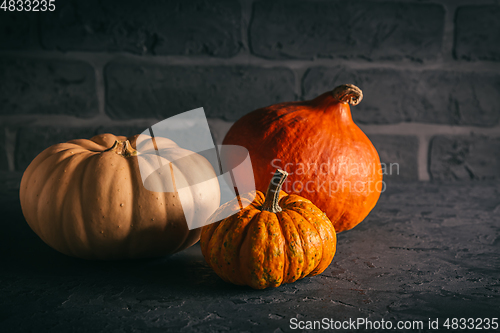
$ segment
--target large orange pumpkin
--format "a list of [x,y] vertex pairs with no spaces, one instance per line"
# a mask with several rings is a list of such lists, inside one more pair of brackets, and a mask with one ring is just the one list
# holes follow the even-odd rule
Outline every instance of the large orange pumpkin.
[[[362,99],[362,91],[353,85],[343,85],[312,100],[278,104],[256,110],[239,119],[230,129],[222,144],[243,146],[249,151],[253,167],[256,189],[264,191],[276,168],[286,169],[290,175],[283,187],[286,192],[299,194],[315,203],[330,219],[338,232],[350,229],[362,221],[375,206],[383,187],[382,174],[378,153],[370,141],[353,121],[348,103],[355,105]],[[239,163],[229,156],[223,161],[230,170]],[[241,180],[244,175],[236,175]]]
[[[54,145],[46,149],[33,160],[24,173],[20,189],[20,199],[23,213],[27,222],[43,241],[55,249],[67,255],[88,259],[118,259],[162,256],[185,249],[198,241],[201,229],[189,230],[188,225],[201,224],[218,208],[220,200],[219,185],[213,168],[204,157],[179,147],[172,140],[156,137],[157,147],[162,147],[158,155],[150,137],[142,135],[129,138],[104,133],[88,140],[80,139]],[[167,193],[168,184],[163,186],[163,182],[172,184],[170,170],[177,175],[176,179],[187,179],[192,186],[179,187]],[[169,167],[169,173],[161,175],[162,170],[154,171],[153,164],[159,161]],[[152,167],[144,185],[141,178],[142,166]],[[197,183],[189,181],[189,177],[201,177],[207,181]],[[158,188],[156,193],[145,188]],[[140,154],[134,149],[141,145]],[[169,163],[174,160],[183,160],[179,163]]]
[[[220,207],[210,218],[202,229],[200,245],[205,259],[218,275],[226,281],[239,285],[247,285],[257,289],[276,287],[284,283],[290,283],[307,276],[312,276],[322,273],[332,261],[336,250],[336,233],[327,216],[308,200],[296,195],[288,195],[280,189],[287,175],[283,170],[277,170],[270,184],[265,197],[261,191],[255,191],[242,195]],[[242,204],[245,208],[241,209]]]

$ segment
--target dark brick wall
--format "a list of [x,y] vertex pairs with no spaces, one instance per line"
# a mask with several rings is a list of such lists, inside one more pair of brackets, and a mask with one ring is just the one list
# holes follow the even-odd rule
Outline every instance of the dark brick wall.
[[254,2],[252,19],[250,27],[250,43],[252,52],[259,56],[270,58],[297,58],[338,57],[372,59],[397,59],[406,58],[419,60],[436,58],[440,53],[441,49],[444,21],[444,9],[441,5],[392,2],[354,1],[297,1],[293,0],[269,1]]
[[1,127],[0,128],[0,170],[8,170],[9,166],[6,147],[6,137],[5,128]]
[[79,137],[89,137],[102,132],[131,135],[158,121],[181,112],[204,106],[215,136],[219,142],[232,122],[256,108],[280,102],[312,98],[342,83],[354,83],[362,89],[365,97],[361,104],[352,108],[353,118],[372,140],[384,164],[398,163],[400,173],[385,176],[391,181],[432,180],[444,181],[500,178],[500,27],[500,4],[492,0],[430,0],[356,1],[292,0],[288,1],[228,0],[219,1],[197,0],[149,1],[145,3],[130,1],[67,0],[56,2],[56,11],[32,13],[0,11],[0,171],[23,171],[36,155],[51,144]]
[[82,118],[88,118],[96,116],[98,112],[95,78],[94,69],[87,63],[80,61],[54,60],[23,58],[0,58],[0,105],[0,115],[21,115],[25,114],[42,115],[67,115]]
[[396,135],[370,135],[370,139],[379,153],[380,158],[384,175],[384,180],[389,181],[398,181],[398,182],[418,179],[418,162],[417,158],[419,145],[418,138],[414,136]]
[[364,99],[355,109],[353,113],[353,119],[359,123],[368,124],[394,124],[402,122],[411,122],[435,124],[480,126],[489,127],[497,125],[500,118],[500,99],[498,93],[500,89],[500,73],[482,73],[435,70],[423,70],[371,69],[355,69],[343,66],[334,68],[316,67],[307,71],[303,79],[303,94],[306,99],[312,98],[344,82],[351,82],[359,87],[363,87]]
[[106,82],[106,112],[112,119],[125,119],[147,117],[151,117],[163,119],[188,110],[203,106],[208,117],[217,118],[234,121],[250,111],[268,105],[296,99],[294,92],[295,77],[292,71],[286,68],[265,68],[249,66],[162,66],[136,63],[112,62],[106,66],[104,75]]
[[456,15],[456,23],[455,54],[458,59],[477,60],[485,60],[500,61],[500,6],[463,6],[458,9]]
[[238,1],[226,0],[211,1],[203,0],[188,1],[182,0],[150,0],[145,3],[137,1],[109,0],[105,1],[91,0],[72,0],[63,2],[56,11],[41,16],[42,25],[41,34],[41,42],[44,48],[49,49],[103,52],[110,51],[121,51],[139,54],[178,55],[196,55],[203,54],[220,57],[228,57],[236,55],[240,49],[241,39],[240,27],[241,17],[241,9]]
[[433,179],[440,180],[488,180],[500,178],[500,138],[491,138],[473,135],[471,136],[437,136],[432,139],[430,153],[430,172]]

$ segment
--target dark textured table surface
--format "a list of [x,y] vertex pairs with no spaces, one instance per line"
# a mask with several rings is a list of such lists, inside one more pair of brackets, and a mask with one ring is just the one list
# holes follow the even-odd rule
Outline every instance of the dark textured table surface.
[[290,331],[290,318],[305,321],[326,318],[345,320],[363,317],[372,320],[423,320],[426,332],[429,319],[440,318],[440,326],[447,317],[466,318],[500,317],[500,182],[477,182],[444,184],[424,183],[390,184],[374,210],[362,224],[338,236],[338,251],[332,263],[323,274],[273,289],[259,291],[228,284],[219,279],[206,264],[197,245],[181,253],[162,259],[121,262],[92,262],[67,257],[46,246],[30,229],[23,218],[18,198],[18,177],[3,176],[1,180],[1,224],[0,243],[2,259],[0,269],[0,332],[31,331],[182,332],[240,331],[259,332]]

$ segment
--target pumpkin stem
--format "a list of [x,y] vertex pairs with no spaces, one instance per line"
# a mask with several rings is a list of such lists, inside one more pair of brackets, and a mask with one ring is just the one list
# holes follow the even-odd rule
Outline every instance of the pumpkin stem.
[[277,169],[271,180],[267,190],[266,195],[265,201],[261,209],[269,212],[276,213],[282,211],[281,207],[278,205],[281,188],[288,174],[287,172],[283,170]]
[[363,94],[360,88],[354,85],[350,84],[344,84],[335,88],[332,92],[333,97],[338,101],[344,103],[349,103],[352,105],[356,105],[360,103],[363,98]]
[[105,152],[110,151],[112,151],[119,155],[121,155],[124,157],[137,156],[137,152],[130,144],[129,140],[124,141],[120,141],[116,140],[111,148],[105,150]]

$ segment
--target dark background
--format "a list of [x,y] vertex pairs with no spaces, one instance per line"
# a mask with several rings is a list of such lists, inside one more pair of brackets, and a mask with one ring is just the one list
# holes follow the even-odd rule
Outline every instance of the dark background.
[[370,137],[378,149],[383,162],[400,164],[400,174],[393,180],[464,180],[500,178],[500,19],[499,1],[280,1],[150,1],[143,3],[128,1],[70,1],[56,0],[56,12],[24,13],[0,12],[0,170],[21,172],[40,151],[52,144],[108,131],[118,134],[137,134],[148,126],[175,114],[203,106],[216,137],[220,142],[231,123],[254,109],[279,102],[312,98],[342,83],[354,83],[364,91],[365,100],[352,109],[354,119]]
[[[1,237],[3,264],[0,277],[2,301],[0,324],[10,331],[58,330],[127,332],[157,329],[161,331],[286,331],[290,317],[316,321],[323,317],[350,318],[422,319],[452,316],[491,316],[499,306],[500,273],[500,184],[500,2],[495,0],[367,1],[140,1],[55,0],[56,12],[25,13],[0,11],[0,163],[3,227]],[[399,163],[399,174],[385,175],[389,187],[368,219],[354,230],[339,235],[339,252],[325,274],[271,291],[256,292],[222,283],[203,261],[197,247],[166,259],[128,263],[95,263],[64,257],[43,244],[24,222],[17,197],[20,176],[32,159],[43,149],[56,143],[106,132],[131,136],[168,117],[203,105],[216,141],[221,142],[232,122],[254,109],[280,102],[312,98],[343,83],[354,83],[363,90],[365,99],[351,110],[355,121],[374,142],[383,163]]]

